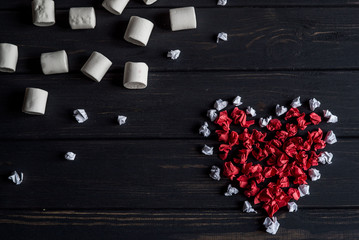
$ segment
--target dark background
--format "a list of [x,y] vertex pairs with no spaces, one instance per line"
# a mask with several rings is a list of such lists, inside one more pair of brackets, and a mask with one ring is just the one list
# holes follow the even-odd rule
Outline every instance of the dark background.
[[[74,1],[66,0],[56,1],[56,25],[42,28],[32,25],[30,0],[0,0],[0,41],[16,44],[19,48],[19,59],[16,74],[0,73],[0,239],[224,239],[359,239],[358,147],[359,125],[358,101],[359,81],[359,2],[336,0],[321,1],[317,0],[260,0],[256,1],[230,0],[226,7],[216,6],[216,0],[161,0],[148,7],[140,0],[132,0],[121,16],[112,15],[101,7],[101,1],[80,0]],[[339,124],[323,126],[325,131],[333,128],[338,138],[338,143],[325,149],[334,153],[333,165],[319,166],[323,178],[310,184],[311,195],[298,200],[299,209],[298,213],[288,213],[285,208],[277,213],[281,227],[275,237],[265,233],[262,223],[266,215],[262,210],[257,214],[247,214],[240,212],[245,197],[237,196],[229,198],[222,196],[228,182],[225,178],[218,183],[207,176],[211,165],[223,163],[215,156],[209,157],[199,153],[203,144],[216,145],[215,135],[206,140],[198,134],[198,129],[205,119],[206,112],[217,98],[230,100],[237,95],[242,96],[245,105],[256,108],[259,118],[273,113],[275,104],[288,105],[298,95],[306,102],[314,96],[322,102],[322,109],[329,109],[339,117]],[[147,47],[138,47],[122,40],[129,19],[133,14],[154,21],[155,27]],[[148,88],[133,92],[122,87],[123,67],[126,61],[144,61],[150,68]],[[170,32],[168,8],[191,5],[196,7],[198,26],[197,30]],[[80,74],[80,68],[95,49],[113,61],[113,66],[101,82],[97,83]],[[38,87],[50,92],[45,116],[30,116],[21,112],[25,87]],[[41,73],[40,53],[66,49],[69,59],[70,73],[46,76]],[[71,30],[68,23],[68,8],[95,6],[97,25],[94,30]],[[13,169],[24,172],[26,180],[19,186],[13,185],[7,178]],[[85,108],[90,119],[83,124],[78,124],[71,115],[75,108]],[[183,52],[176,62],[164,57],[170,49],[179,49]],[[223,31],[229,34],[229,42],[215,43],[216,34]],[[78,155],[74,162],[65,161],[63,157],[67,151],[74,151]],[[118,114],[129,116],[126,125],[118,126],[115,119]]]

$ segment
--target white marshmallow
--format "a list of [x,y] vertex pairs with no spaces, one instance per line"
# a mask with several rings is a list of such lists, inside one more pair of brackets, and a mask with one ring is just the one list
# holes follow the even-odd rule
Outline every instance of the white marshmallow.
[[26,88],[23,106],[22,110],[24,113],[36,115],[44,115],[45,113],[46,105],[48,96],[48,92],[44,90],[36,88]]
[[76,8],[70,8],[69,15],[69,23],[72,29],[91,29],[95,28],[96,24],[96,20],[95,11],[93,7],[78,7]]
[[37,26],[43,27],[50,26],[55,24],[55,5],[54,1],[50,0],[33,0],[32,3],[32,10],[33,24]]
[[100,53],[95,51],[94,51],[86,62],[81,69],[81,72],[88,77],[97,82],[100,82],[110,67],[111,67],[112,63],[109,59]]
[[186,30],[189,29],[196,29],[197,27],[197,23],[196,19],[195,8],[193,7],[185,7],[181,8],[177,8],[171,9],[169,10],[171,26],[172,31]]
[[126,62],[124,71],[124,75],[123,84],[125,88],[132,89],[143,89],[147,87],[148,69],[149,71],[149,69],[146,63],[140,62]]
[[46,53],[42,53],[40,58],[42,70],[45,75],[54,74],[65,73],[69,72],[68,63],[68,59],[65,49],[60,51]]
[[146,5],[150,5],[156,2],[158,0],[143,0]]
[[117,15],[121,15],[127,4],[128,4],[129,0],[104,0],[102,4],[103,7],[107,10],[113,14]]
[[16,71],[16,67],[18,59],[18,47],[15,45],[7,43],[0,43],[0,71],[3,72],[7,72],[11,73]]
[[153,29],[154,25],[151,21],[147,20],[147,19],[136,16],[132,16],[129,21],[124,37],[125,40],[133,44],[140,46],[146,46],[149,40],[151,33]]

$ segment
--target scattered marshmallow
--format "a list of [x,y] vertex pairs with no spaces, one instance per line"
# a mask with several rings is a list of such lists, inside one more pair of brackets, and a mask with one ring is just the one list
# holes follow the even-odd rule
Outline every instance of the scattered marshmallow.
[[263,223],[264,227],[265,225],[266,231],[266,232],[271,233],[269,234],[275,235],[277,232],[279,228],[280,224],[277,220],[277,218],[276,217],[270,218],[271,217],[266,217],[265,221]]
[[209,147],[208,145],[204,145],[204,147],[202,149],[202,153],[205,155],[213,155],[213,151],[214,147]]
[[107,10],[113,14],[117,15],[121,15],[127,4],[128,4],[129,0],[104,0],[102,4],[103,7]]
[[267,126],[272,119],[272,116],[270,116],[266,118],[260,118],[259,120],[259,124],[261,128],[262,126],[262,128]]
[[148,79],[148,74],[149,68],[147,64],[143,62],[126,62],[124,70],[123,85],[125,88],[130,89],[143,89],[147,87]]
[[65,155],[65,159],[70,161],[74,161],[76,157],[76,154],[72,152],[67,152]]
[[328,119],[327,122],[328,123],[337,123],[338,121],[338,117],[330,112],[329,110],[323,110],[324,117]]
[[70,8],[69,13],[69,23],[72,29],[94,29],[96,25],[96,20],[95,11],[93,7],[73,7],[75,8]]
[[214,105],[214,109],[215,108],[219,111],[220,111],[228,106],[228,101],[223,101],[222,99],[218,99],[218,101],[217,99]]
[[329,144],[333,144],[337,142],[336,136],[332,130],[331,130],[326,134],[325,141],[325,142]]
[[93,51],[91,55],[81,69],[81,72],[88,77],[93,80],[97,82],[100,82],[109,69],[111,67],[112,63],[109,59],[99,52]]
[[288,205],[287,205],[289,212],[297,212],[298,208],[298,205],[294,202],[288,202]]
[[207,117],[209,117],[212,122],[216,120],[218,116],[218,114],[217,114],[215,109],[209,109],[207,112]]
[[235,195],[238,194],[239,190],[236,188],[231,186],[233,185],[229,184],[227,188],[227,191],[223,194],[228,197],[229,196]]
[[205,123],[200,127],[199,132],[199,134],[203,134],[204,137],[208,137],[209,136],[211,132],[208,128],[208,124],[207,122],[203,122]]
[[142,47],[146,46],[150,38],[154,25],[151,21],[147,20],[147,19],[136,16],[131,16],[125,32],[124,38],[126,41],[131,43]]
[[170,20],[171,30],[174,31],[185,30],[192,29],[196,29],[197,25],[195,9],[194,7],[183,7],[181,8],[177,8],[171,9],[169,10]]
[[276,110],[276,115],[279,116],[280,116],[287,112],[288,109],[284,106],[280,106],[278,103],[276,106],[275,112]]
[[243,212],[250,213],[257,213],[257,211],[253,209],[252,205],[247,201],[245,201],[243,207]]
[[219,32],[221,33],[218,33],[217,37],[217,41],[215,42],[219,43],[221,39],[223,41],[228,41],[228,34],[224,32]]
[[8,43],[0,43],[0,72],[3,72],[12,73],[16,71],[16,67],[18,60],[18,47],[15,45]]
[[88,121],[88,117],[87,114],[84,109],[76,109],[75,111],[74,109],[73,115],[77,121],[78,123],[82,123],[86,121],[87,119]]
[[322,163],[323,164],[332,164],[333,154],[329,152],[325,151],[323,152],[321,152],[318,158],[318,162]]
[[321,104],[317,99],[313,98],[309,100],[309,104],[311,111],[313,111],[317,108],[320,107]]
[[316,181],[320,179],[321,175],[319,171],[320,170],[314,169],[316,168],[312,168],[308,170],[308,173],[311,178],[312,181]]
[[298,189],[300,193],[300,197],[303,197],[307,195],[310,195],[309,189],[309,185],[303,184],[301,185],[299,185]]
[[150,5],[156,2],[158,0],[143,0],[146,5]]
[[218,0],[217,5],[221,6],[225,6],[227,4],[227,0]]
[[242,100],[241,102],[241,97],[240,96],[236,96],[233,100],[232,102],[234,106],[239,106],[243,104]]
[[179,58],[181,51],[177,49],[178,50],[171,50],[167,53],[167,57],[173,59],[171,60],[175,60]]
[[20,172],[20,176],[17,172],[18,171],[15,171],[7,178],[17,185],[20,185],[23,181],[23,174],[24,173]]
[[256,116],[256,112],[252,107],[248,106],[246,110],[246,113],[251,116],[254,117]]
[[32,3],[32,12],[33,24],[37,26],[43,27],[50,26],[55,24],[55,2],[52,0],[33,0]]
[[44,115],[45,113],[48,95],[48,92],[44,90],[36,88],[26,88],[25,93],[24,101],[23,103],[22,112],[29,114],[36,115]]
[[40,57],[40,60],[42,71],[45,75],[65,73],[69,72],[68,59],[67,54],[65,50],[61,50],[61,51],[42,53]]
[[118,116],[117,120],[119,125],[124,125],[126,123],[127,117],[126,116],[118,115]]
[[220,174],[220,168],[214,165],[213,165],[211,169],[211,171],[209,175],[212,179],[219,181],[221,179]]
[[292,107],[293,108],[297,108],[301,106],[302,105],[300,101],[300,96],[296,98],[292,101],[291,105]]

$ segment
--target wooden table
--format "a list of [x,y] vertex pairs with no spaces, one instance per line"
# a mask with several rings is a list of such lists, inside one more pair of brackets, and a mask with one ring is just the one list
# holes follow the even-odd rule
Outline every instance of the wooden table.
[[[32,25],[30,1],[2,1],[0,8],[0,42],[9,42],[19,46],[18,70],[13,74],[0,73],[0,128],[1,140],[0,163],[1,184],[0,199],[0,239],[11,239],[238,239],[359,239],[358,147],[359,125],[358,101],[359,81],[359,11],[357,3],[349,0],[275,0],[230,0],[227,7],[216,6],[216,0],[160,0],[152,6],[145,6],[141,0],[133,0],[121,16],[112,15],[101,7],[101,0],[56,1],[56,26],[43,28]],[[327,148],[335,154],[333,165],[320,166],[322,177],[320,181],[311,183],[311,195],[298,201],[299,209],[298,213],[289,213],[284,209],[277,213],[281,227],[275,237],[265,233],[262,223],[266,215],[262,210],[257,214],[241,213],[244,196],[223,197],[228,180],[214,181],[207,176],[212,164],[223,164],[216,155],[208,158],[199,152],[204,143],[217,145],[215,136],[206,140],[198,134],[198,128],[206,118],[206,112],[219,97],[228,100],[240,94],[245,102],[257,109],[259,117],[272,114],[275,104],[289,104],[294,97],[301,96],[304,101],[316,96],[323,106],[339,116],[339,124],[326,126],[324,130],[334,129],[339,142]],[[156,24],[147,48],[137,47],[124,41],[123,36],[129,17],[135,15],[145,17]],[[122,87],[123,69],[125,61],[145,61],[150,67],[149,84],[146,90],[130,91]],[[93,50],[101,52],[115,63],[101,83],[95,83],[80,73],[80,69]],[[25,87],[39,87],[50,92],[45,116],[30,116],[20,112]],[[168,8],[191,5],[196,6],[198,30],[170,32]],[[42,75],[39,58],[41,53],[62,50],[68,51],[70,74]],[[75,6],[95,6],[98,26],[93,30],[71,30],[68,23],[68,9]],[[90,118],[85,124],[78,124],[71,115],[75,108],[85,108]],[[24,172],[25,180],[21,186],[12,185],[7,178],[13,169]],[[179,60],[173,61],[164,57],[171,48],[183,50]],[[215,39],[217,32],[229,33],[229,41],[216,44]],[[118,114],[129,116],[126,125],[118,126],[115,119]],[[74,162],[65,161],[63,157],[68,150],[78,154]]]

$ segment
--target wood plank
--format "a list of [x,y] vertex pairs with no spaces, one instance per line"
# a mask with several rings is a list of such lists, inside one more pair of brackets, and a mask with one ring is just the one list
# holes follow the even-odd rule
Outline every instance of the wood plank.
[[[0,195],[0,204],[3,209],[35,208],[42,209],[86,209],[91,208],[111,209],[142,208],[146,209],[161,208],[193,208],[234,209],[238,212],[245,198],[240,194],[233,197],[225,197],[223,194],[229,182],[226,178],[218,182],[211,179],[208,175],[211,166],[215,164],[220,166],[224,163],[217,156],[217,149],[214,156],[205,156],[199,151],[204,144],[218,146],[215,141],[204,140],[156,140],[88,141],[15,141],[1,142],[0,161],[2,181]],[[321,208],[326,207],[358,207],[359,192],[355,190],[359,184],[358,165],[358,139],[346,139],[325,149],[334,153],[333,165],[318,166],[322,176],[319,181],[310,183],[310,189],[311,195],[300,199],[297,204],[301,207]],[[24,172],[24,183],[18,186],[11,183],[6,177],[14,170]],[[66,161],[63,156],[68,150],[77,153],[76,161],[72,162]]]
[[[198,30],[171,32],[169,25],[168,9],[160,8],[146,11],[135,9],[129,9],[122,15],[118,17],[112,15],[103,10],[97,11],[97,27],[93,30],[75,31],[70,29],[68,22],[68,11],[58,11],[58,22],[54,27],[44,28],[32,26],[30,12],[20,12],[4,11],[0,16],[0,21],[8,23],[0,29],[0,42],[9,42],[19,45],[20,49],[19,62],[17,72],[28,73],[41,73],[39,58],[41,53],[64,49],[69,53],[70,71],[77,73],[93,50],[97,50],[111,59],[114,64],[110,71],[118,71],[122,69],[126,61],[143,61],[148,63],[153,71],[230,70],[285,69],[358,69],[359,61],[357,57],[359,53],[358,43],[359,29],[358,8],[244,8],[210,8],[198,9]],[[133,15],[140,15],[153,21],[156,26],[147,47],[138,47],[124,41],[123,37],[129,17]],[[165,55],[171,49],[182,49],[182,55],[178,61],[169,60]],[[229,33],[229,41],[217,44],[215,40],[217,33],[223,31]]]
[[[349,136],[359,136],[359,114],[354,103],[358,103],[359,77],[359,72],[250,72],[246,73],[230,72],[182,72],[164,73],[150,72],[149,79],[149,85],[146,90],[136,91],[128,90],[122,87],[122,72],[107,75],[99,85],[81,74],[75,74],[44,76],[40,75],[0,75],[1,86],[0,91],[0,133],[1,139],[74,139],[95,138],[99,139],[118,138],[199,138],[198,129],[203,122],[209,120],[206,116],[207,109],[212,108],[215,100],[221,98],[231,101],[234,96],[241,95],[245,104],[240,107],[252,106],[257,110],[258,118],[274,114],[275,104],[288,105],[296,96],[301,96],[306,103],[301,110],[309,109],[307,101],[311,98],[315,97],[323,103],[321,109],[329,109],[335,114],[339,116],[339,123],[334,124],[320,125],[325,130],[333,129],[338,137]],[[21,112],[25,87],[38,87],[46,90],[50,93],[45,116],[30,116]],[[83,124],[78,124],[72,115],[72,110],[83,107],[88,112],[89,120]],[[129,117],[126,125],[118,126],[116,118],[119,113]],[[216,127],[211,125],[212,130]]]
[[6,211],[0,211],[0,230],[4,239],[59,239],[145,239],[212,239],[216,240],[243,239],[255,240],[266,239],[293,240],[298,239],[341,239],[345,240],[358,239],[359,235],[358,229],[359,225],[359,209],[353,209],[329,210],[301,209],[296,213],[284,213],[279,216],[280,227],[276,235],[272,236],[266,233],[261,225],[264,217],[259,215],[243,213],[233,210],[150,210],[96,211]]
[[[277,7],[286,6],[284,7],[302,6],[319,7],[317,6],[326,7],[334,7],[343,6],[347,7],[352,6],[357,6],[359,2],[350,0],[329,0],[325,1],[317,0],[303,0],[299,1],[295,0],[259,0],[255,1],[247,0],[228,0],[227,7]],[[179,2],[171,0],[160,0],[154,4],[149,6],[145,5],[142,0],[131,0],[127,6],[127,8],[137,8],[180,7],[184,6],[207,7],[217,7],[217,0],[182,0]],[[103,0],[77,0],[75,5],[72,0],[64,0],[60,1],[56,1],[56,9],[64,9],[72,7],[83,6],[93,6],[99,9],[102,8],[101,4]],[[25,2],[22,0],[11,0],[13,1],[8,1],[0,6],[0,9],[31,9],[31,1]]]

